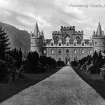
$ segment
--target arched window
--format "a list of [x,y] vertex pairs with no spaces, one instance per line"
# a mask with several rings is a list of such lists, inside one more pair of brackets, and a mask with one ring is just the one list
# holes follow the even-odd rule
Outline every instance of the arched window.
[[59,43],[59,46],[61,46],[61,43]]

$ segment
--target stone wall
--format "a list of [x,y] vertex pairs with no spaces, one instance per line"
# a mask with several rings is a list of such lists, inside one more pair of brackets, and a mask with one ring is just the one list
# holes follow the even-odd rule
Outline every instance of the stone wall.
[[61,47],[63,48],[60,47],[56,48],[58,47],[53,48],[55,47],[46,47],[46,56],[54,58],[56,61],[61,60],[65,62],[66,62],[66,59],[70,59],[68,60],[71,61],[75,59],[80,59],[86,56],[91,54],[93,51],[93,47],[86,47],[88,48],[84,47]]

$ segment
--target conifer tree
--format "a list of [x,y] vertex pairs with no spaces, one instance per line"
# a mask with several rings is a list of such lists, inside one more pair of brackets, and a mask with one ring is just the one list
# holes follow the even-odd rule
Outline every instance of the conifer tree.
[[4,60],[5,58],[6,53],[8,52],[10,48],[9,47],[9,41],[8,43],[9,40],[7,34],[3,29],[4,28],[0,27],[0,59]]

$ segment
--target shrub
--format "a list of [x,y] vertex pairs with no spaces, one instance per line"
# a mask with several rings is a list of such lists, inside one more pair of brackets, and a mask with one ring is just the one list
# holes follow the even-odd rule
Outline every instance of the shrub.
[[92,74],[100,74],[100,68],[95,66],[91,66],[93,67],[90,67],[88,71]]
[[53,58],[47,57],[47,62],[46,62],[50,69],[52,69],[56,68],[56,62]]
[[23,61],[22,62],[22,57],[23,57],[21,49],[20,50],[16,49],[13,49],[8,52],[8,56],[7,56],[6,60],[10,60],[8,61],[11,62],[18,70],[21,66]]
[[62,67],[66,65],[65,64],[64,61],[57,61],[57,65],[58,67]]
[[78,66],[78,62],[77,61],[73,61],[72,60],[71,65],[75,67]]
[[[28,73],[41,73],[45,72],[45,68],[44,70],[43,65],[44,64],[40,63],[39,54],[36,52],[29,52],[29,53],[25,62],[24,63],[24,71]],[[42,61],[42,60],[41,59],[41,61]]]
[[8,72],[9,74],[8,70],[8,66],[7,62],[6,62],[2,60],[0,60],[0,81],[7,81],[8,79]]

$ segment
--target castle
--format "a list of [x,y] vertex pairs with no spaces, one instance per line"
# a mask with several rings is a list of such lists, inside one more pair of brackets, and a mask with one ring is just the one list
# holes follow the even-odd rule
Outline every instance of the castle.
[[76,31],[75,26],[65,27],[61,26],[60,30],[58,31],[53,31],[52,35],[52,39],[46,39],[45,40],[43,30],[41,33],[40,31],[37,22],[34,31],[31,35],[31,51],[36,51],[40,54],[38,55],[42,55],[54,58],[57,61],[64,61],[66,64],[71,61],[75,59],[80,59],[88,55],[89,55],[93,54],[94,51],[104,51],[105,49],[105,37],[104,32],[101,27],[100,23],[99,23],[96,31],[94,31],[91,39],[85,39],[83,38],[84,32],[82,31]]

